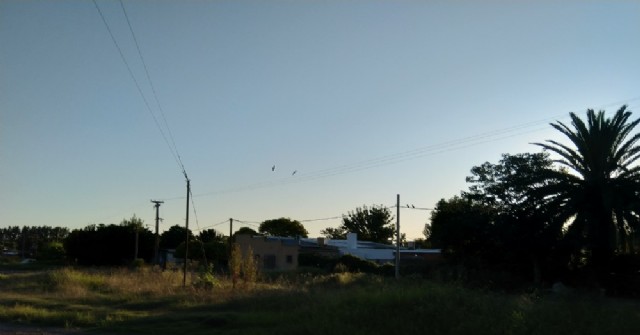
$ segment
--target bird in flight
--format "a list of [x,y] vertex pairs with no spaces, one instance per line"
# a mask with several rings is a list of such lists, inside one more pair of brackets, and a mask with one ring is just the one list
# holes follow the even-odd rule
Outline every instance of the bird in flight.
[[273,165],[271,169],[273,171],[275,171],[275,167],[277,166]]
[[297,172],[297,170],[294,170],[292,174],[292,176],[296,174]]

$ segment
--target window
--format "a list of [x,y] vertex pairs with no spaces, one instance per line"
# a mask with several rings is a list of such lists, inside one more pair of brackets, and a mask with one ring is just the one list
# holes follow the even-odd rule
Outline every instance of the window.
[[275,269],[276,267],[276,256],[272,254],[268,254],[264,255],[264,268],[267,269]]

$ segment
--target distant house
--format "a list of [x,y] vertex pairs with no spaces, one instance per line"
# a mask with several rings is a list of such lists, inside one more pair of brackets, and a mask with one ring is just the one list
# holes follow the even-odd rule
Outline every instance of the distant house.
[[330,257],[339,255],[337,248],[326,245],[322,238],[312,240],[289,237],[257,236],[245,235],[236,235],[236,241],[244,254],[250,247],[261,269],[266,270],[292,270],[298,267],[298,258],[301,253],[311,253]]
[[343,240],[335,239],[327,239],[325,243],[330,246],[337,247],[341,255],[349,254],[360,258],[376,262],[382,264],[382,263],[393,262],[395,258],[395,246],[391,245],[367,241],[361,241],[357,239],[357,233],[347,233],[347,239]]
[[[349,233],[346,240],[318,238],[304,238],[261,236],[237,235],[236,240],[244,254],[250,246],[261,268],[267,270],[291,270],[298,267],[298,256],[302,253],[308,253],[328,257],[337,257],[348,254],[381,264],[395,262],[396,246],[367,241],[358,241],[356,233]],[[400,253],[401,259],[424,260],[437,260],[440,256],[440,249],[411,249],[401,248]]]

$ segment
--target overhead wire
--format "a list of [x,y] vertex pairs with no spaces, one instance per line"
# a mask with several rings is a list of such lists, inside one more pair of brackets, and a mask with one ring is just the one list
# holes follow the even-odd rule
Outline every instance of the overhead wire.
[[178,155],[173,149],[170,144],[169,141],[155,115],[141,87],[124,55],[124,54],[113,33],[105,17],[96,0],[92,0],[112,40],[119,54],[121,59],[125,66],[139,93],[143,100],[145,106],[152,118],[157,128],[161,134],[164,141],[172,155],[174,159],[184,174],[184,168]]
[[166,116],[160,102],[154,85],[149,72],[146,62],[144,58],[137,38],[122,0],[119,0],[119,2],[123,12],[137,51],[140,59],[143,66],[146,77],[148,81],[155,101],[159,111],[162,118],[174,151],[178,161],[184,172],[185,170],[184,165],[178,151],[173,134],[169,125],[167,121]]
[[[300,172],[294,177],[288,177],[220,190],[197,194],[198,197],[219,194],[234,193],[312,181],[349,173],[400,163],[406,161],[463,149],[474,146],[541,131],[549,129],[548,123],[569,116],[569,112],[542,119],[482,133],[431,145],[356,162],[310,172]],[[640,100],[640,96],[629,99],[606,104],[596,107],[599,109]],[[527,130],[525,129],[535,127],[534,129]]]
[[[387,155],[330,168],[304,173],[300,173],[294,178],[283,178],[278,180],[264,182],[223,190],[204,193],[194,195],[190,192],[192,205],[196,213],[195,205],[193,198],[215,194],[231,193],[303,182],[326,178],[338,175],[360,171],[424,157],[450,151],[463,149],[472,146],[539,131],[547,128],[538,128],[524,132],[518,131],[548,122],[559,117],[566,117],[569,113],[564,113],[556,116],[483,133],[410,150]],[[122,0],[119,1],[139,56],[156,103],[162,117],[169,139],[162,128],[128,62],[96,0],[92,0],[127,70],[143,100],[145,105],[170,152],[187,180],[189,179],[165,115],[160,103],[158,96],[132,25]],[[607,107],[611,105],[640,100],[640,96],[618,102],[605,105],[599,108]],[[307,222],[334,219],[341,217],[304,220],[300,222]],[[185,197],[164,198],[164,200],[181,199]],[[238,222],[250,224],[252,222],[239,220]],[[411,208],[427,210],[427,208]],[[198,220],[196,215],[196,224]]]

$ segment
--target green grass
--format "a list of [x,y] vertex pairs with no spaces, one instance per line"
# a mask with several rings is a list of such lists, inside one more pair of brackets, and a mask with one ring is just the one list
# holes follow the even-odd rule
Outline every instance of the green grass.
[[182,273],[166,271],[114,269],[110,270],[78,270],[64,268],[56,270],[22,273],[10,273],[0,275],[0,322],[62,327],[78,327],[90,333],[127,334],[333,334],[398,334],[402,333],[461,334],[640,334],[640,302],[617,300],[577,293],[567,296],[509,295],[469,289],[460,286],[407,278],[397,281],[393,279],[361,274],[348,274],[283,276],[251,286],[233,290],[227,280],[221,278],[213,289],[182,288]]

